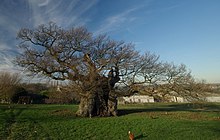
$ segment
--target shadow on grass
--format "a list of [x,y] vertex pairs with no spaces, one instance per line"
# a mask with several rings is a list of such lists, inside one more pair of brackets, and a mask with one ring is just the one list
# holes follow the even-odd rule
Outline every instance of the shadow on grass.
[[128,108],[118,109],[118,116],[121,116],[135,113],[150,112],[169,112],[182,111],[199,112],[220,112],[220,104],[208,103],[175,103],[173,104],[166,104],[156,105],[156,108],[152,103],[152,106],[150,106],[146,105],[146,108],[141,107],[141,108],[137,106],[137,108],[131,107],[133,108],[126,107]]
[[9,109],[8,107],[2,108],[1,106],[0,110],[4,112],[4,116],[3,114],[2,117],[8,124],[10,124],[14,123],[16,118],[19,116],[20,116],[20,114],[26,109],[24,108],[15,108],[17,109],[10,107]]
[[65,108],[65,106],[53,105],[37,105],[33,104],[29,105],[15,104],[10,105],[6,104],[7,105],[0,105],[0,119],[3,119],[8,125],[12,125],[12,124],[17,122],[19,123],[23,123],[27,122],[28,123],[32,123],[49,122],[58,122],[65,121],[68,119],[73,119],[77,118],[74,111],[68,108]]
[[147,137],[148,136],[144,136],[143,134],[141,134],[137,136],[136,135],[134,139],[137,140],[139,140],[140,138],[140,140]]

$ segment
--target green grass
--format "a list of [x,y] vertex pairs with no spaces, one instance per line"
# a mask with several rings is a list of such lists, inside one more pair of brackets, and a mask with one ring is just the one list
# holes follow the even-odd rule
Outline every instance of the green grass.
[[34,140],[43,139],[48,140],[52,139],[59,140],[85,140],[127,140],[128,136],[127,132],[130,130],[134,133],[136,139],[148,140],[189,140],[194,139],[203,140],[220,140],[220,104],[169,104],[156,104],[132,105],[123,105],[119,106],[119,116],[115,117],[99,118],[100,117],[90,118],[79,118],[75,116],[75,112],[78,106],[76,105],[11,105],[11,108],[8,108],[8,105],[0,105],[0,139],[19,140]]

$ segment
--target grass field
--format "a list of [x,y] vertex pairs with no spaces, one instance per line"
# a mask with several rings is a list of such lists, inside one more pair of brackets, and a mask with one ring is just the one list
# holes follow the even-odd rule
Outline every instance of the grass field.
[[43,139],[48,140],[65,140],[109,140],[128,140],[128,135],[127,133],[129,130],[133,132],[136,140],[189,140],[193,139],[202,140],[220,140],[220,104],[167,104],[156,104],[132,105],[123,105],[119,106],[119,116],[117,117],[97,118],[99,117],[91,118],[81,118],[75,117],[75,112],[77,109],[77,105],[12,105],[10,109],[7,105],[0,105],[0,139],[17,140],[39,140]]

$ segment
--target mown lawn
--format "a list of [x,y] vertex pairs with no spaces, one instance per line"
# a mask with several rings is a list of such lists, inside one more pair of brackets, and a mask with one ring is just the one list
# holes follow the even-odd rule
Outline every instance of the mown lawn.
[[77,109],[77,105],[11,105],[10,109],[7,105],[0,105],[0,139],[17,140],[39,140],[43,139],[48,140],[52,139],[59,140],[102,140],[128,140],[128,130],[132,131],[135,135],[136,140],[189,140],[193,139],[204,140],[220,140],[220,104],[175,104],[171,103],[163,104],[153,103],[155,104],[133,105],[123,105],[119,106],[119,116],[117,117],[97,118],[99,117],[91,118],[81,118],[75,117],[75,112]]

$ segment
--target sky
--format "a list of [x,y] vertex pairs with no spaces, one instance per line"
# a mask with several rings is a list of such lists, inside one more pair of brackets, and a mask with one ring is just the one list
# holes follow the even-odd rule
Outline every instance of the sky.
[[192,71],[192,75],[197,79],[204,80],[209,83],[220,83],[220,0],[0,0],[0,71],[18,71],[19,68],[15,67],[12,62],[20,51],[17,46],[19,42],[16,38],[17,32],[22,28],[34,28],[41,24],[46,24],[51,21],[62,27],[67,29],[73,27],[80,26],[84,26],[95,35],[102,34],[106,34],[111,38],[120,41],[122,40],[126,42],[135,44],[136,49],[141,53],[150,52],[160,56],[160,60],[167,62],[172,62],[177,65],[182,63],[186,65],[188,69]]

